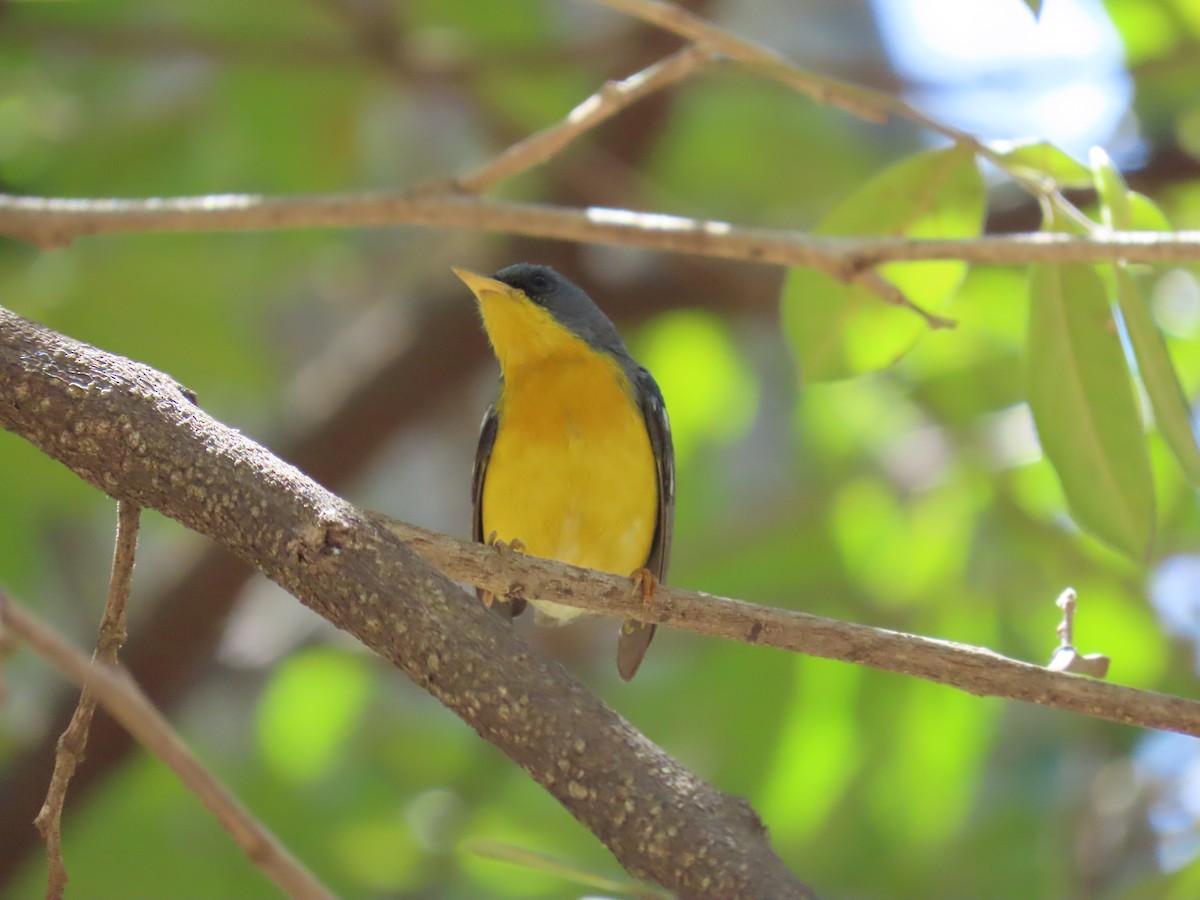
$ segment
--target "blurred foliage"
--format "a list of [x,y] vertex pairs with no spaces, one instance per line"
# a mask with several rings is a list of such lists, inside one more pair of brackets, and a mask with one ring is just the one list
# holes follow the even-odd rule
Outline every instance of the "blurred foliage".
[[[926,329],[926,324],[909,310],[881,303],[879,295],[860,282],[847,284],[812,269],[791,269],[783,298],[784,319],[806,384],[885,368],[909,350]],[[816,233],[842,236],[874,234],[930,239],[968,238],[978,235],[983,222],[984,186],[973,154],[967,147],[957,146],[912,156],[882,172],[831,211],[816,229]],[[926,261],[883,265],[878,271],[913,303],[928,312],[942,308],[966,274],[967,264],[956,261]]]
[[[1055,645],[1056,594],[1069,583],[1079,591],[1079,649],[1109,653],[1116,682],[1193,695],[1200,599],[1200,514],[1174,447],[1189,437],[1186,407],[1146,439],[1157,504],[1150,556],[1132,561],[1078,528],[1024,406],[1029,289],[1025,271],[940,263],[888,269],[913,295],[959,320],[956,330],[928,332],[916,317],[806,271],[789,273],[780,326],[775,296],[757,307],[742,301],[744,266],[712,288],[730,307],[678,308],[623,327],[638,358],[658,375],[677,430],[679,501],[673,584],[989,647],[1011,656],[1044,662]],[[405,186],[474,162],[565,114],[607,78],[624,77],[667,51],[625,20],[583,3],[450,0],[164,4],[116,0],[107,3],[17,3],[0,7],[0,187],[49,197],[304,191]],[[611,672],[612,622],[535,633],[656,743],[723,789],[751,799],[784,859],[827,896],[1194,898],[1200,881],[1196,746],[1076,716],[956,693],[937,684],[666,631],[631,686]],[[540,858],[622,883],[608,851],[520,771],[442,707],[272,588],[255,583],[173,719],[199,754],[299,856],[344,897],[566,897],[586,891]],[[273,447],[324,411],[326,381],[312,381],[309,365],[344,344],[366,357],[381,308],[399,316],[403,341],[423,341],[417,311],[470,300],[447,270],[568,254],[560,245],[489,236],[398,230],[148,235],[86,239],[51,253],[0,242],[0,303],[72,336],[153,364],[192,388],[213,414]],[[973,234],[981,228],[983,183],[998,214],[1013,199],[992,169],[901,124],[867,125],[724,67],[681,87],[650,118],[637,106],[502,192],[524,199],[599,203],[839,233]],[[63,834],[72,896],[95,899],[272,897],[272,888],[161,765],[138,754],[71,809]],[[1140,227],[1199,228],[1200,1],[1111,0],[1092,14],[1118,30],[1136,91],[1117,145],[1136,132],[1140,150],[1121,158],[1132,188],[1158,206],[1129,201]],[[0,436],[0,583],[86,643],[106,584],[113,504],[9,434]],[[471,391],[439,398],[439,412],[411,422],[347,492],[353,501],[465,535],[470,458],[495,370],[481,366]],[[1200,287],[1191,268],[1134,271],[1150,321],[1130,322],[1124,357],[1153,401],[1159,376],[1193,408],[1200,383]],[[810,31],[855,79],[899,90],[867,4],[709,2],[704,11],[779,47]],[[4,660],[9,699],[0,710],[0,770],[41,735],[59,682],[27,653]],[[571,249],[572,274],[599,300],[636,290],[658,270],[679,277],[693,261],[626,251]],[[134,617],[198,549],[180,527],[148,514],[135,582]],[[1089,169],[1033,134],[1005,152],[1013,170],[1084,188]],[[0,875],[21,867],[5,896],[40,897],[45,867],[39,856],[12,860],[0,846]],[[1158,363],[1145,364],[1136,328],[1164,334]],[[817,384],[813,346],[831,346],[829,375],[857,377]],[[911,186],[937,180],[933,206]],[[484,357],[483,335],[462,333]]]

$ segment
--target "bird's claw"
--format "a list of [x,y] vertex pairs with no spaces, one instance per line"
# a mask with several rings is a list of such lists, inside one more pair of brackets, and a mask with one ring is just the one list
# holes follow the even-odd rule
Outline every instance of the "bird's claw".
[[648,568],[642,567],[632,572],[631,579],[635,590],[640,589],[644,607],[648,610],[653,608],[659,580]]
[[[507,541],[499,539],[497,531],[492,530],[485,540],[485,544],[495,548],[502,561],[502,568],[513,553],[524,554],[527,548],[525,544],[518,537]],[[520,586],[514,585],[512,589],[502,598],[506,601],[522,600],[523,591]],[[486,607],[491,607],[497,596],[494,592],[485,590],[480,593],[480,599]]]
[[518,538],[514,538],[507,542],[499,539],[497,530],[492,530],[489,534],[485,542],[489,546],[495,547],[502,557],[506,557],[512,553],[524,553],[527,549],[525,544]]

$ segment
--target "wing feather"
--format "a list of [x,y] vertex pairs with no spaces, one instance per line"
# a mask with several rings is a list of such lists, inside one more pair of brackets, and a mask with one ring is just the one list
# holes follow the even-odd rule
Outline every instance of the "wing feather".
[[[495,403],[486,412],[483,421],[472,474],[472,538],[477,542],[486,543],[488,536],[483,533],[483,494],[487,470],[495,443],[499,425],[499,416]],[[509,619],[519,614],[525,609],[526,601],[519,598],[509,600],[495,596],[488,604]],[[489,592],[477,588],[477,596],[486,603]]]
[[[658,499],[656,527],[645,566],[659,581],[664,580],[668,566],[673,532],[675,493],[675,469],[673,447],[669,421],[660,389],[648,371],[637,366],[632,372],[632,385],[645,422],[656,466]],[[629,680],[636,674],[656,630],[655,625],[627,618],[622,624],[618,639],[617,668],[622,679]]]
[[640,369],[635,384],[639,405],[644,417],[657,470],[658,506],[658,519],[646,567],[663,581],[667,571],[672,540],[675,498],[675,468],[672,438],[669,421],[660,389],[648,371]]

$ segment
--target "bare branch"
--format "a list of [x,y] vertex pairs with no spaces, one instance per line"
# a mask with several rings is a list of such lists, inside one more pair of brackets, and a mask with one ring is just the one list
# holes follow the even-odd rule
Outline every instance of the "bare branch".
[[954,320],[940,316],[928,311],[911,300],[897,287],[876,270],[871,269],[860,272],[852,279],[872,292],[887,304],[907,309],[922,317],[931,329],[953,328],[957,324]]
[[[43,806],[33,822],[46,843],[49,869],[46,900],[62,898],[68,878],[61,854],[61,817],[68,787],[78,765],[83,762],[96,701],[91,689],[85,685],[69,724],[57,743],[54,769]],[[126,638],[126,612],[135,560],[141,508],[129,501],[118,501],[118,522],[110,580],[94,658],[109,665],[115,665],[119,650]]]
[[137,200],[115,199],[58,199],[0,195],[0,233],[47,247],[62,246],[81,236],[118,233],[231,231],[300,228],[351,228],[403,225],[502,232],[532,237],[607,244],[776,265],[812,267],[846,282],[864,270],[889,261],[950,260],[987,264],[1070,263],[1185,263],[1200,260],[1200,231],[1156,232],[1103,232],[1088,236],[1044,232],[963,239],[926,240],[882,236],[819,236],[797,231],[739,227],[726,222],[597,207],[585,209],[498,201],[469,196],[387,192],[379,193],[338,193],[276,197],[253,195],[218,195]]
[[127,638],[127,606],[130,593],[140,521],[140,508],[135,503],[119,500],[117,504],[118,522],[108,595],[100,627],[96,656],[101,661],[115,665],[120,648]]
[[688,40],[702,43],[739,62],[756,67],[764,74],[822,104],[838,107],[868,121],[881,122],[892,116],[904,119],[971,149],[975,154],[997,165],[1028,193],[1050,204],[1064,216],[1090,232],[1098,227],[1053,186],[1011,169],[1002,155],[971,133],[939,121],[895,96],[834,80],[804,70],[775,50],[737,36],[674,3],[663,0],[592,0],[600,4],[655,25]]
[[454,178],[454,185],[465,193],[480,193],[500,182],[545,162],[560,152],[574,140],[649,94],[683,80],[708,65],[715,56],[708,48],[692,44],[620,81],[609,81],[572,110],[565,119],[512,145],[493,159]]
[[442,535],[374,513],[370,514],[432,564],[450,576],[502,595],[516,592],[606,614],[665,624],[680,630],[833,659],[930,680],[982,696],[992,696],[1028,702],[1131,725],[1200,736],[1200,701],[1192,700],[1099,681],[1008,658],[987,649],[781,609],[660,585],[652,609],[645,608],[640,594],[630,590],[629,579],[519,554],[500,555],[490,547]]
[[32,614],[0,593],[0,620],[13,635],[21,639],[68,678],[83,687],[85,695],[93,696],[145,746],[161,759],[204,804],[231,835],[252,862],[283,890],[298,900],[333,900],[333,895],[284,848],[270,831],[253,817],[211,772],[200,763],[124,670],[110,662],[93,663],[80,651]]
[[835,106],[868,121],[881,122],[905,105],[890,96],[804,71],[774,50],[736,36],[675,4],[656,0],[592,0],[597,3],[645,21],[672,32],[687,40],[706,45],[733,60],[761,67],[774,78],[821,104]]
[[766,896],[784,898],[813,896],[769,847],[762,823],[745,802],[716,791],[652,743],[565,670],[533,649],[503,622],[369,518],[241,434],[210,418],[170,379],[155,370],[81,344],[0,309],[0,426],[18,433],[101,489],[156,509],[233,550],[317,612],[396,665],[520,765],[609,848],[629,872],[692,897]]

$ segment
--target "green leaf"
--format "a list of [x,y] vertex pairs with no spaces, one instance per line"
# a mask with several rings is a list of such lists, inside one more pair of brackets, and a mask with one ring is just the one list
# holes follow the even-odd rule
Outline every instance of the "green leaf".
[[[903,356],[926,331],[925,323],[910,311],[886,305],[879,297],[861,285],[843,283],[815,269],[792,269],[785,282],[782,300],[784,323],[806,382],[832,380],[887,367]],[[954,238],[978,235],[983,223],[985,189],[972,152],[956,146],[909,157],[882,172],[831,211],[815,231],[827,235],[883,234],[921,238]],[[878,270],[914,302],[927,309],[938,308],[952,295],[966,272],[966,263],[953,261],[887,264]]]
[[1072,514],[1083,528],[1135,559],[1145,559],[1152,539],[1154,523],[1154,490],[1140,416],[1121,344],[1101,280],[1093,268],[1084,265],[1040,266],[1032,267],[1028,342],[1028,396],[1042,448],[1058,475]]
[[1133,219],[1133,210],[1130,202],[1128,189],[1119,171],[1103,149],[1099,147],[1093,147],[1088,155],[1094,182],[1099,198],[1104,222],[1109,228],[1121,230],[1129,226]]
[[[1193,485],[1200,486],[1200,454],[1190,420],[1190,410],[1164,340],[1153,319],[1133,276],[1123,263],[1112,266],[1115,274],[1116,297],[1137,361],[1140,376],[1150,400],[1157,426],[1186,476]],[[1166,217],[1153,201],[1143,195],[1128,190],[1120,174],[1102,150],[1094,147],[1090,155],[1104,220],[1110,227],[1121,230],[1172,230]]]
[[1128,191],[1127,198],[1131,217],[1127,225],[1122,225],[1122,230],[1167,232],[1174,230],[1166,215],[1156,203],[1148,197],[1138,192]]
[[1200,454],[1190,418],[1189,406],[1169,355],[1165,340],[1155,324],[1134,277],[1123,265],[1116,268],[1116,296],[1137,361],[1140,376],[1150,400],[1157,426],[1189,481],[1200,488]]
[[1067,188],[1087,188],[1093,185],[1092,174],[1088,167],[1048,141],[1031,142],[994,142],[991,147],[1004,158],[1006,168],[1015,173],[1049,177],[1059,186]]
[[1101,148],[1093,147],[1089,155],[1094,185],[1098,194],[1104,223],[1113,230],[1132,231],[1172,231],[1172,227],[1165,214],[1152,199],[1146,196],[1128,189],[1119,171]]
[[1030,9],[1036,19],[1039,19],[1042,9],[1044,0],[1024,0],[1025,5]]

